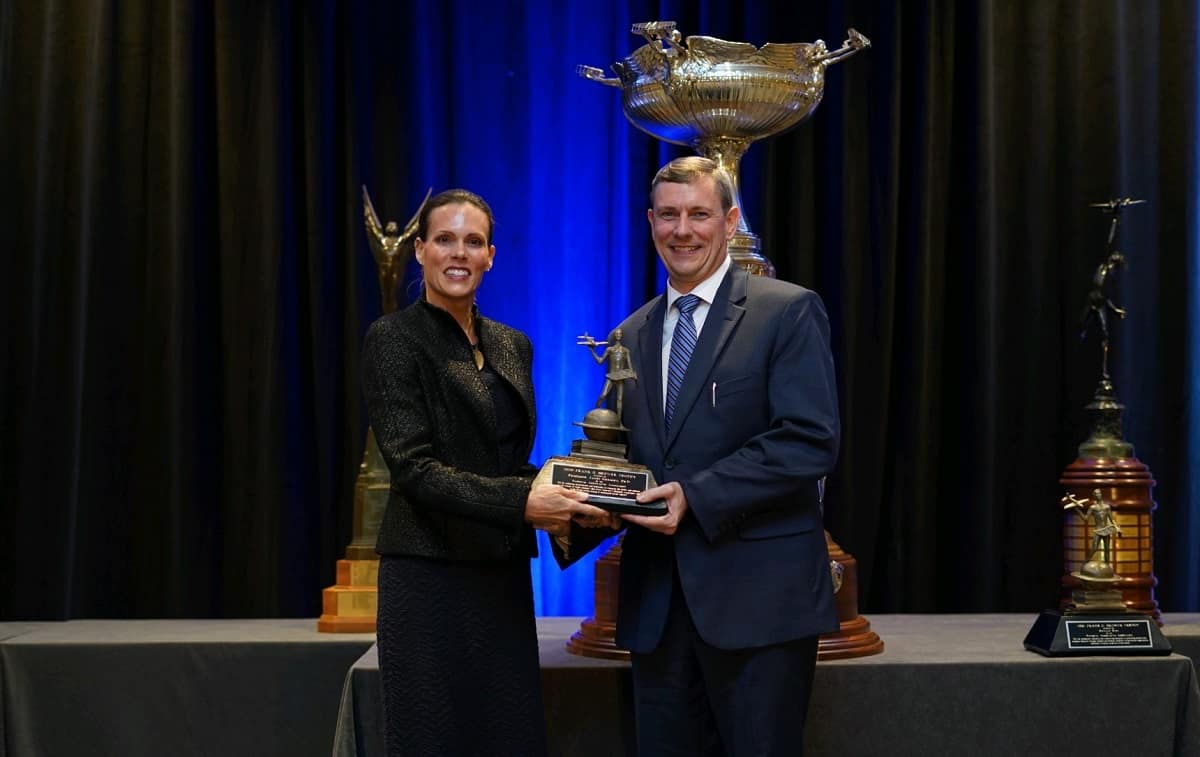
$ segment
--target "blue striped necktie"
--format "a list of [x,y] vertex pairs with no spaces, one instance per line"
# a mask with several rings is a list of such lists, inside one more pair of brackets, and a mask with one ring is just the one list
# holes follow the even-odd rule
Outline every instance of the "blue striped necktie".
[[688,294],[677,299],[675,305],[680,313],[673,332],[669,361],[665,410],[665,431],[670,432],[673,413],[688,364],[697,341],[697,333],[692,314],[700,303],[700,299],[696,295]]

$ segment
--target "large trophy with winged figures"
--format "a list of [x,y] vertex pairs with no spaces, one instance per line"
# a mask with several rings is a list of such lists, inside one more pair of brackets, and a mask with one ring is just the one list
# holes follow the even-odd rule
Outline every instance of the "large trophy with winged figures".
[[[632,31],[649,41],[625,59],[611,64],[617,78],[606,78],[601,69],[581,65],[577,72],[590,80],[621,89],[623,111],[633,126],[663,141],[690,147],[719,164],[733,181],[735,205],[744,209],[740,199],[739,168],[741,158],[752,142],[784,132],[811,117],[823,97],[825,68],[870,46],[869,39],[851,28],[841,49],[829,52],[821,39],[811,43],[753,45],[696,35],[683,40],[672,21],[634,24]],[[774,267],[761,253],[761,240],[749,228],[744,210],[729,248],[731,259],[753,273],[774,276]]]
[[[735,205],[743,208],[737,230],[728,247],[732,261],[754,274],[773,277],[776,269],[761,252],[761,242],[747,224],[739,187],[739,161],[752,142],[784,132],[811,117],[823,97],[826,68],[871,46],[867,38],[851,28],[842,47],[830,52],[823,42],[755,45],[701,36],[682,37],[673,21],[634,24],[631,31],[648,42],[611,66],[617,77],[608,79],[600,68],[580,66],[577,73],[590,80],[621,90],[623,112],[635,127],[663,141],[689,147],[718,163],[733,181]],[[819,659],[832,659],[865,656],[882,652],[883,643],[857,611],[856,561],[826,535],[841,630],[820,637]],[[569,650],[585,656],[624,657],[612,639],[616,614],[620,543],[596,563],[596,616],[587,620]]]
[[[323,611],[318,623],[318,630],[324,632],[374,632],[376,624],[378,559],[375,546],[390,487],[390,476],[378,447],[372,430],[368,427],[363,459],[355,484],[352,541],[346,548],[345,559],[339,560],[336,567],[337,584],[323,590]],[[364,218],[369,244],[377,267],[383,315],[398,309],[397,287],[413,249],[420,214],[431,194],[430,190],[408,223],[400,230],[396,222],[381,223],[365,186],[363,190]]]

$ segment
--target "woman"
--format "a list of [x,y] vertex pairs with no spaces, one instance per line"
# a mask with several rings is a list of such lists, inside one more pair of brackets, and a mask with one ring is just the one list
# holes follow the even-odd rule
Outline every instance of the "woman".
[[607,512],[581,503],[586,495],[549,484],[530,489],[536,469],[527,463],[535,427],[530,340],[520,332],[479,315],[474,295],[494,259],[492,210],[478,195],[456,188],[431,197],[419,219],[414,253],[423,270],[423,295],[415,304],[372,323],[364,344],[364,385],[371,423],[391,474],[391,495],[379,530],[378,647],[383,685],[386,748],[389,755],[542,755],[546,749],[529,561],[537,552],[532,527],[566,536],[573,517],[587,526],[607,523]]

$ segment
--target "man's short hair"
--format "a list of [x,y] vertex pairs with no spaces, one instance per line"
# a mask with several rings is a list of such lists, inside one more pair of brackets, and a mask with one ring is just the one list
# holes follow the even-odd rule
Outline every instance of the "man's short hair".
[[687,156],[672,160],[659,169],[652,182],[650,196],[652,208],[656,188],[662,183],[674,183],[689,184],[703,176],[713,176],[723,210],[726,214],[733,206],[734,190],[732,180],[716,161],[700,156]]

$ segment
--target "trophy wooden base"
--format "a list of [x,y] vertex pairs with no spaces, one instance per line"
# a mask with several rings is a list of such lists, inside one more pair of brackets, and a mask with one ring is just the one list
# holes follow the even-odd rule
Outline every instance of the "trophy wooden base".
[[[1152,513],[1157,508],[1151,494],[1155,483],[1149,468],[1134,457],[1093,459],[1081,457],[1069,465],[1060,478],[1060,484],[1070,493],[1087,499],[1095,489],[1100,489],[1105,500],[1111,503],[1114,520],[1121,529],[1116,541],[1112,562],[1119,579],[1112,588],[1120,591],[1124,606],[1131,611],[1152,616],[1158,625],[1162,625],[1162,616],[1154,593],[1158,582],[1153,569]],[[1091,527],[1070,513],[1063,513],[1064,552],[1064,572],[1060,582],[1062,589],[1059,608],[1065,611],[1073,600],[1072,593],[1085,587],[1075,571],[1090,558],[1092,543]]]
[[1050,657],[1066,656],[1137,655],[1166,655],[1171,653],[1172,648],[1152,616],[1134,612],[1069,612],[1042,611],[1024,640],[1025,649]]
[[581,656],[601,659],[622,660],[629,660],[629,651],[615,645],[615,624],[602,622],[593,617],[582,622],[580,630],[573,634],[567,644],[568,652]]
[[[856,560],[837,545],[826,532],[827,546],[831,559],[839,565],[840,584],[837,591],[836,598],[840,627],[838,631],[821,635],[818,644],[818,660],[848,659],[873,655],[883,652],[884,643],[871,628],[869,621],[857,613],[857,587]],[[629,652],[615,645],[615,637],[618,597],[621,545],[620,539],[595,564],[595,615],[583,621],[580,628],[567,643],[567,651],[580,656],[605,659],[628,660]]]
[[836,592],[835,599],[839,622],[839,631],[820,635],[818,643],[818,660],[830,660],[856,658],[882,653],[885,644],[872,629],[868,620],[858,614],[857,579],[857,561],[840,547],[826,531],[826,542],[830,557],[837,567],[830,568],[840,575],[840,583],[835,581]]
[[323,614],[318,618],[318,632],[351,633],[373,633],[376,629],[376,616],[378,604],[377,581],[379,560],[370,560],[345,559],[337,561],[337,584],[322,590]]
[[629,651],[617,646],[615,642],[616,621],[618,605],[620,558],[624,536],[623,533],[616,543],[594,564],[594,616],[583,621],[580,628],[567,643],[567,651],[580,656],[604,659],[629,660]]
[[818,660],[831,660],[857,658],[882,653],[885,644],[872,629],[868,620],[860,615],[848,621],[841,621],[839,631],[820,635],[818,642]]

